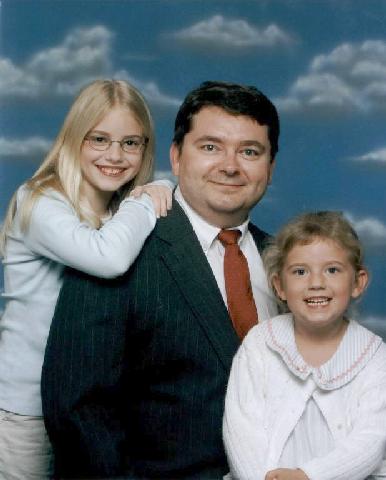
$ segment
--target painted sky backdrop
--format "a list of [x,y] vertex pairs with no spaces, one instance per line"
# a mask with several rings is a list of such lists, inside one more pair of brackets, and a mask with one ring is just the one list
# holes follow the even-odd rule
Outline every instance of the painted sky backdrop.
[[163,174],[169,173],[168,152],[177,108],[187,92],[204,80],[224,80],[256,85],[274,101],[279,111],[282,131],[275,175],[266,197],[252,213],[252,220],[262,228],[273,233],[293,215],[307,210],[324,209],[342,210],[350,218],[365,244],[367,261],[372,277],[371,284],[360,306],[362,321],[386,336],[386,61],[386,1],[378,0],[150,0],[0,0],[0,220],[4,215],[7,204],[15,188],[33,173],[51,144],[74,96],[82,86],[96,78],[117,78],[129,80],[143,92],[151,107],[155,119],[157,138],[157,170]]

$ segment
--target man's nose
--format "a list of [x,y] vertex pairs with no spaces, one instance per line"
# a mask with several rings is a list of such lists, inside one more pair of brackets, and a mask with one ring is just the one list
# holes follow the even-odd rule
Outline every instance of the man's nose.
[[237,151],[235,151],[231,149],[228,150],[224,152],[224,156],[222,161],[221,170],[225,172],[228,175],[233,175],[239,172],[240,170],[240,166]]

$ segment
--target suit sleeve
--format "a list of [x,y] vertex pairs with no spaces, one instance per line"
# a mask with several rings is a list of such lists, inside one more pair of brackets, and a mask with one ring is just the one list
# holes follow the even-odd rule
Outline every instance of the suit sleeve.
[[54,449],[56,474],[61,478],[113,478],[121,472],[121,449],[124,438],[122,421],[120,417],[121,383],[123,359],[125,352],[125,307],[123,303],[126,297],[118,283],[123,279],[110,281],[94,278],[70,269],[66,274],[55,312],[48,340],[42,374],[42,393],[43,409],[47,430]]

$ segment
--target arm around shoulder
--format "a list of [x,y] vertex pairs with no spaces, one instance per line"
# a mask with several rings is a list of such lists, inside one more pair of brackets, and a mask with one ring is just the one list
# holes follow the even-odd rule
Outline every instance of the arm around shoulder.
[[90,274],[104,278],[113,278],[123,274],[134,261],[155,224],[156,217],[152,203],[149,198],[134,199],[125,199],[121,204],[117,212],[100,229],[96,229],[79,220],[75,212],[63,196],[55,192],[40,197],[33,210],[29,227],[23,239],[30,250],[57,262]]

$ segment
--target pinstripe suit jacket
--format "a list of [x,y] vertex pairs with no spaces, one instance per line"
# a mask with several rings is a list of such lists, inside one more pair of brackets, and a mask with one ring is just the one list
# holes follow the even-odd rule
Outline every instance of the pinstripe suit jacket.
[[[133,266],[124,276],[112,281],[101,280],[72,270],[68,272],[59,298],[47,345],[42,382],[43,408],[48,431],[55,450],[57,474],[64,478],[112,478],[120,475],[124,478],[205,479],[219,479],[228,471],[222,441],[221,428],[225,390],[232,359],[239,345],[220,292],[208,262],[189,222],[179,205],[175,203],[167,218],[160,219]],[[251,224],[250,229],[259,249],[263,248],[267,235]]]

